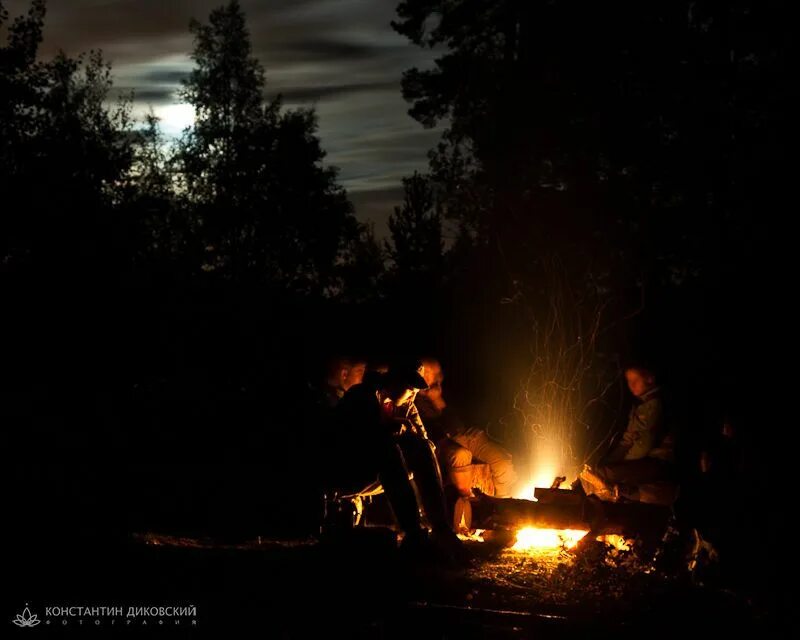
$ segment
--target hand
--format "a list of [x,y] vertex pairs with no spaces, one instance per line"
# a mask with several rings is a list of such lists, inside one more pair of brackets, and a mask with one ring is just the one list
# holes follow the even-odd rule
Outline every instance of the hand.
[[416,425],[414,425],[411,421],[407,420],[402,420],[398,433],[398,435],[402,435],[408,433],[415,435],[421,435]]

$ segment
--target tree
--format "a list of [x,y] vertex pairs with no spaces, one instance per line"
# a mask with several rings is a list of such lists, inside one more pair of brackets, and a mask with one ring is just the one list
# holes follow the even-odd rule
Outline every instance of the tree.
[[253,57],[243,11],[237,1],[212,11],[208,24],[191,23],[196,45],[192,56],[197,66],[184,84],[182,97],[196,109],[196,122],[181,140],[178,159],[183,182],[180,188],[192,207],[197,238],[208,254],[202,269],[229,278],[278,283],[303,291],[323,291],[330,282],[347,240],[357,229],[345,191],[336,183],[337,170],[321,165],[325,155],[318,138],[316,116],[312,110],[283,110],[280,97],[265,105],[263,98],[265,75],[261,64]]
[[75,272],[109,275],[119,267],[122,229],[114,211],[115,193],[130,165],[132,156],[128,133],[130,128],[129,103],[125,100],[110,110],[105,103],[111,84],[110,68],[97,50],[73,59],[61,53],[48,63],[35,61],[45,15],[45,3],[34,1],[25,17],[16,18],[9,29],[9,46],[0,50],[0,109],[2,116],[1,184],[5,202],[2,226],[3,264],[10,270],[30,270],[56,278]]
[[189,221],[181,199],[176,195],[173,174],[173,152],[162,134],[157,118],[152,111],[145,116],[144,126],[131,132],[133,158],[130,169],[118,191],[118,207],[126,228],[127,252],[131,257],[131,265],[139,276],[149,273],[157,273],[161,277],[180,278],[191,272],[191,264],[199,259],[190,253],[192,248]]
[[[12,269],[19,263],[28,261],[30,249],[29,239],[31,222],[23,215],[14,199],[26,159],[25,146],[36,131],[35,116],[41,102],[41,92],[46,84],[45,66],[35,60],[41,39],[45,13],[45,4],[43,0],[38,0],[31,5],[26,15],[17,17],[8,27],[8,44],[0,48],[0,190],[4,195],[4,205],[0,220],[0,261],[6,269]],[[9,14],[0,2],[0,28],[8,22]]]
[[432,284],[441,278],[443,251],[441,217],[432,186],[427,177],[415,172],[411,177],[403,179],[404,201],[402,207],[396,207],[388,222],[391,235],[390,241],[386,241],[386,250],[393,263],[395,274],[398,278],[423,279],[430,279]]
[[[538,3],[511,0],[401,1],[394,28],[418,45],[445,50],[431,70],[410,69],[403,77],[403,94],[412,104],[411,115],[427,127],[444,120],[450,125],[432,159],[434,177],[451,183],[449,214],[475,221],[484,240],[503,246],[510,267],[516,271],[538,247],[562,246],[586,264],[603,265],[593,270],[619,288],[625,282],[678,284],[703,272],[711,278],[719,274],[718,228],[722,227],[742,242],[754,205],[750,184],[766,184],[777,161],[765,146],[774,142],[760,133],[780,128],[779,100],[783,59],[779,3],[621,2],[612,6],[575,0]],[[610,250],[589,252],[586,247],[602,245]],[[472,159],[465,178],[463,158]],[[625,248],[623,259],[613,257]]]
[[345,251],[345,257],[339,269],[340,277],[340,283],[337,293],[343,300],[353,302],[361,302],[379,299],[384,293],[384,285],[386,277],[386,256],[382,244],[376,239],[373,224],[363,224],[359,226],[358,234],[351,239]]
[[[623,2],[611,4],[570,0],[537,3],[514,0],[405,0],[399,4],[395,29],[416,44],[441,51],[432,70],[411,69],[403,75],[403,94],[411,103],[410,114],[424,126],[448,123],[441,144],[431,153],[431,173],[443,193],[444,213],[470,228],[478,246],[477,259],[497,267],[495,287],[507,289],[503,300],[515,303],[530,324],[531,350],[538,359],[543,327],[584,327],[579,336],[568,336],[562,347],[581,353],[587,327],[594,327],[598,308],[613,325],[642,311],[657,320],[650,333],[677,333],[676,326],[703,312],[689,301],[707,301],[749,279],[742,255],[752,255],[766,225],[759,196],[770,193],[773,177],[780,174],[780,147],[775,134],[785,129],[780,104],[785,91],[785,33],[779,2]],[[596,354],[622,349],[623,343],[606,323],[591,333]],[[577,384],[541,367],[535,372],[541,384],[554,383],[573,390]],[[727,302],[703,318],[710,328],[724,323]],[[552,301],[569,299],[568,315]],[[536,396],[529,384],[522,392]]]

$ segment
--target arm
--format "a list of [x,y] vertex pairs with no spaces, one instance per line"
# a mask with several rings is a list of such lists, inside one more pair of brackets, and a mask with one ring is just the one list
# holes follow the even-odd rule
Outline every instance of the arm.
[[631,413],[627,429],[619,445],[624,451],[621,459],[634,460],[646,457],[657,444],[657,440],[662,431],[663,421],[663,406],[660,398],[654,397],[633,408]]
[[406,415],[404,429],[401,429],[401,433],[406,429],[413,433],[421,436],[426,439],[428,438],[427,433],[416,405],[412,402],[408,408]]
[[633,407],[630,412],[627,427],[621,438],[607,455],[603,459],[602,463],[612,463],[624,460],[633,460],[645,457],[656,446],[658,436],[661,432],[663,421],[663,409],[661,399],[656,397],[650,399],[643,403]]

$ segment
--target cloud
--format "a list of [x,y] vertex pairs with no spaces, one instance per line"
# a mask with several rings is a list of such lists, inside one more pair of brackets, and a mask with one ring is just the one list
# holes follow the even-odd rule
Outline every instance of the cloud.
[[189,77],[190,69],[186,68],[154,68],[146,69],[141,75],[141,80],[146,83],[176,85],[180,85],[181,81]]
[[174,104],[176,101],[176,95],[175,90],[167,88],[163,89],[155,88],[143,88],[136,86],[116,86],[109,92],[109,97],[112,101],[128,95],[132,92],[136,103],[143,103],[151,105],[163,105]]
[[399,82],[389,81],[383,82],[349,84],[318,86],[296,87],[291,86],[282,88],[280,92],[284,102],[288,104],[298,104],[313,103],[334,99],[339,99],[356,94],[380,93],[385,90],[400,91]]
[[264,51],[271,64],[286,62],[326,61],[335,60],[343,62],[369,60],[380,54],[382,47],[362,42],[351,42],[341,39],[307,39],[289,40],[272,47],[265,47]]

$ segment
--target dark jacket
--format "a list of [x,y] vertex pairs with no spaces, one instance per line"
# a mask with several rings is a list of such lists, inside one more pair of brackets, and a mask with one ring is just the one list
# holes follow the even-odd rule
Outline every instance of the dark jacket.
[[620,441],[607,458],[606,462],[614,462],[622,460],[635,460],[647,457],[657,458],[670,462],[674,462],[674,434],[666,414],[661,387],[656,387],[640,397],[636,399],[630,412],[627,427]]
[[415,402],[416,408],[428,434],[428,437],[435,442],[439,442],[445,438],[452,438],[463,433],[466,429],[464,424],[449,406],[442,410],[437,409],[423,393],[417,394]]

